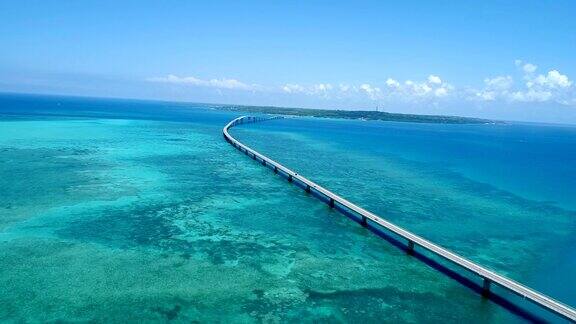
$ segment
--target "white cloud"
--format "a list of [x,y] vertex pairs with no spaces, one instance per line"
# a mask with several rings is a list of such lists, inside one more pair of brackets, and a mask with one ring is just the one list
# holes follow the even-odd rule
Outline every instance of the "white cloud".
[[288,94],[303,94],[311,96],[317,96],[326,99],[367,99],[374,101],[400,100],[405,102],[426,100],[428,99],[444,97],[450,94],[453,88],[450,84],[443,83],[439,76],[430,75],[425,81],[420,82],[416,82],[409,80],[401,82],[391,78],[387,78],[385,82],[386,87],[382,88],[374,84],[364,83],[358,85],[342,84],[335,86],[329,83],[321,83],[309,85],[287,84],[281,87],[281,91]]
[[316,84],[312,86],[313,91],[316,93],[329,91],[333,89],[333,87],[331,84],[325,83],[327,84],[321,83],[320,84]]
[[526,62],[525,62],[522,60],[516,59],[515,62],[516,67],[520,68],[523,72],[529,74],[534,73],[537,69],[538,68],[536,65]]
[[525,73],[533,73],[537,70],[537,66],[530,63],[525,63],[522,68]]
[[544,87],[553,88],[566,88],[572,86],[572,81],[570,81],[566,75],[562,75],[559,71],[555,70],[551,70],[545,75],[539,75],[534,79],[528,83],[530,87],[536,85],[540,85]]
[[297,84],[287,84],[282,87],[282,89],[283,91],[289,93],[301,93],[305,92],[305,88]]
[[438,97],[443,97],[447,95],[448,93],[448,89],[443,87],[439,88],[435,90],[435,95]]
[[512,77],[508,75],[504,76],[497,76],[492,78],[488,78],[484,79],[484,89],[476,90],[474,96],[478,99],[485,101],[493,101],[501,97],[508,95],[508,91],[512,86],[514,82]]
[[344,84],[340,84],[339,86],[339,90],[344,93],[350,91],[352,87],[349,85]]
[[431,91],[432,91],[432,88],[426,83],[412,83],[412,89],[415,94],[420,95],[425,95]]
[[397,81],[391,78],[388,78],[386,81],[386,85],[390,87],[396,88],[400,87],[400,83]]
[[225,79],[227,78],[217,79],[204,80],[191,76],[185,77],[181,77],[174,75],[169,75],[165,77],[156,77],[148,78],[147,81],[165,83],[182,84],[194,86],[205,87],[209,87],[221,89],[253,90],[256,90],[260,86],[253,84],[247,84],[234,79]]
[[495,91],[491,91],[483,90],[485,91],[480,91],[475,93],[476,98],[477,98],[483,101],[492,101],[496,100],[497,96],[497,92]]
[[497,76],[493,78],[488,78],[484,79],[484,82],[487,88],[505,90],[510,88],[513,84],[513,79],[511,76],[507,75],[508,76]]
[[363,84],[358,87],[370,97],[370,99],[374,100],[379,98],[381,94],[381,89],[377,87],[375,87],[369,84]]
[[379,104],[390,103],[424,103],[436,104],[441,101],[450,100],[462,100],[516,102],[553,102],[565,105],[576,106],[576,88],[568,76],[555,69],[550,70],[546,73],[535,73],[539,69],[536,65],[516,59],[517,75],[498,75],[483,79],[483,85],[475,88],[465,87],[455,87],[445,81],[438,75],[430,74],[423,80],[418,81],[410,80],[404,81],[388,77],[381,83],[338,84],[324,83],[307,84],[289,83],[278,86],[262,86],[255,84],[245,83],[235,79],[224,78],[218,79],[202,79],[191,76],[183,77],[171,75],[146,79],[152,82],[179,84],[201,87],[214,88],[223,93],[227,90],[237,90],[279,93],[290,95],[310,96],[327,100],[350,100],[351,102],[374,101]]
[[251,85],[248,85],[237,80],[233,79],[213,79],[207,82],[210,86],[218,88],[231,89],[253,90],[255,88]]
[[543,102],[547,101],[551,99],[553,95],[550,91],[541,91],[530,89],[526,91],[517,91],[510,94],[510,98],[514,101],[527,102]]
[[435,75],[429,75],[428,80],[429,83],[434,84],[441,84],[442,82],[441,78]]
[[280,87],[281,91],[285,93],[292,94],[303,94],[313,96],[319,96],[323,98],[331,98],[333,93],[337,90],[344,92],[343,88],[347,90],[345,85],[341,85],[337,88],[329,83],[319,83],[307,86],[296,84],[286,84]]
[[442,80],[439,76],[433,75],[429,75],[426,81],[422,82],[417,82],[410,80],[405,81],[403,86],[398,87],[399,92],[402,94],[404,100],[418,100],[444,97],[450,94],[450,92],[454,89],[451,85],[444,82]]
[[512,102],[555,102],[566,105],[574,102],[573,98],[576,94],[572,89],[573,82],[567,76],[562,74],[557,70],[550,70],[549,73],[536,75],[537,66],[533,64],[524,62],[520,60],[516,60],[515,65],[521,69],[523,82],[518,86],[514,88],[514,79],[510,76],[500,76],[484,79],[485,87],[474,92],[473,98],[485,101],[493,101],[499,99]]

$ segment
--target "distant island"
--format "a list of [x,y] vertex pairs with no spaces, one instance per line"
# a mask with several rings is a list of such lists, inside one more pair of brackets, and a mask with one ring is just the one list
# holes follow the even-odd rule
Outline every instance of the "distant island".
[[458,124],[477,124],[496,123],[496,121],[484,119],[454,116],[430,115],[405,114],[399,113],[394,113],[375,111],[364,111],[360,110],[356,111],[319,109],[294,108],[265,106],[222,105],[221,105],[213,106],[213,108],[220,110],[267,114],[287,115],[326,118],[337,118],[363,120],[374,120],[404,122],[427,123]]

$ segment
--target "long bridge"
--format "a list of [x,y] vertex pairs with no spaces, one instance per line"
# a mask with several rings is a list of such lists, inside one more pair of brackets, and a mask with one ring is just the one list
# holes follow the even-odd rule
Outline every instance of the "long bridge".
[[361,224],[366,227],[376,225],[400,237],[406,241],[406,249],[408,253],[413,254],[416,248],[423,249],[468,271],[478,276],[481,281],[481,291],[483,296],[489,296],[492,284],[497,285],[569,321],[576,322],[576,310],[541,293],[475,263],[451,251],[421,237],[374,214],[345,199],[290,169],[260,153],[237,140],[229,134],[229,129],[240,124],[252,123],[267,120],[280,118],[282,117],[260,117],[242,116],[231,121],[222,129],[225,140],[242,152],[259,162],[264,166],[272,169],[276,174],[280,173],[284,175],[288,181],[293,183],[297,182],[307,193],[312,193],[326,201],[331,208],[337,207],[359,217]]

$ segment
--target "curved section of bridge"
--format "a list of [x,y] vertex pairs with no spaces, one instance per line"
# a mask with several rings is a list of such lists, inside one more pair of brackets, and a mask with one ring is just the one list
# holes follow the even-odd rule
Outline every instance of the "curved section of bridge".
[[483,267],[465,258],[392,223],[360,207],[277,162],[260,153],[237,140],[229,134],[229,129],[237,125],[281,118],[277,117],[264,118],[258,117],[243,116],[230,121],[223,129],[224,138],[232,145],[239,150],[277,173],[281,173],[291,182],[298,182],[308,193],[313,193],[327,202],[330,207],[338,207],[360,218],[362,226],[377,226],[381,229],[395,234],[406,241],[406,248],[409,253],[413,253],[416,248],[425,250],[466,270],[478,276],[482,283],[482,294],[486,296],[490,294],[491,285],[495,284],[526,299],[539,306],[570,321],[576,322],[576,310],[570,307],[515,281]]

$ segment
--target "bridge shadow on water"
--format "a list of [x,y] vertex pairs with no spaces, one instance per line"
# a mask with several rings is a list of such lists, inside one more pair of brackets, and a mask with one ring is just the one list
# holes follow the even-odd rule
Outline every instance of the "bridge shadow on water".
[[[366,225],[362,224],[362,218],[345,207],[337,203],[331,208],[344,215],[399,249],[403,250],[409,255],[430,267],[442,273],[478,294],[483,298],[492,302],[512,313],[527,321],[535,323],[547,323],[547,320],[524,307],[513,302],[507,298],[492,291],[487,295],[484,295],[482,284],[464,275],[433,258],[422,253],[415,249],[410,251],[404,239],[397,238],[394,234],[387,231],[378,225],[368,220]],[[278,170],[277,174],[296,186],[302,189],[306,195],[312,196],[329,205],[329,198],[318,192],[313,189],[306,193],[306,185],[300,182],[296,179],[291,179],[284,173]],[[266,168],[273,170],[273,167],[267,164]],[[251,156],[257,163],[261,162]]]

